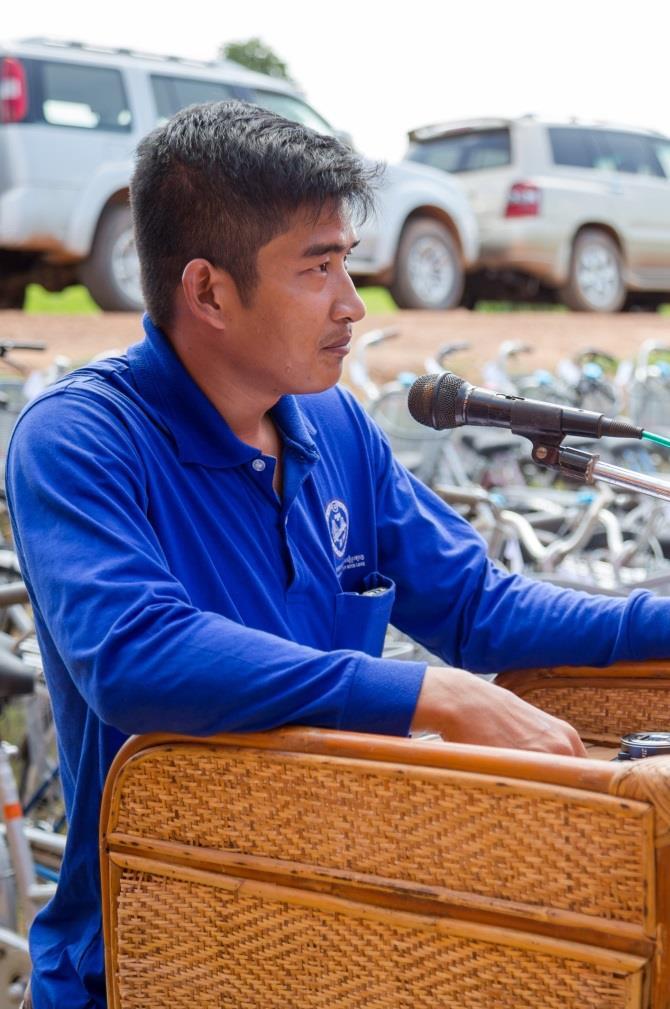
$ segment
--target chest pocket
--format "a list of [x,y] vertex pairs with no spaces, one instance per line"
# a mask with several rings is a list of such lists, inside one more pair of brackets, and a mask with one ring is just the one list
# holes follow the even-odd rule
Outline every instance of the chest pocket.
[[335,612],[332,649],[351,649],[361,651],[373,656],[381,655],[386,632],[395,599],[395,583],[390,579],[378,573],[373,573],[367,576],[359,592],[341,592],[335,598]]

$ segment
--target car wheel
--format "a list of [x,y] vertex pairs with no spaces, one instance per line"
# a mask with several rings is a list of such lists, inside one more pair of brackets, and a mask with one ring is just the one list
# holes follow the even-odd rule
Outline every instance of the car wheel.
[[126,205],[113,205],[106,210],[99,224],[91,255],[81,267],[80,276],[95,301],[104,311],[141,311],[143,307],[139,265],[136,249],[130,208]]
[[464,273],[460,255],[452,234],[444,224],[428,218],[419,218],[407,223],[401,236],[396,257],[394,281],[390,288],[392,296],[400,308],[413,309],[449,309],[457,306],[463,293]]
[[568,280],[561,293],[561,299],[566,306],[575,311],[594,312],[618,312],[623,308],[626,298],[626,288],[624,283],[621,252],[615,241],[604,231],[590,227],[579,234],[574,243]]
[[12,285],[9,283],[0,287],[0,309],[22,309],[24,306],[26,291],[26,284]]

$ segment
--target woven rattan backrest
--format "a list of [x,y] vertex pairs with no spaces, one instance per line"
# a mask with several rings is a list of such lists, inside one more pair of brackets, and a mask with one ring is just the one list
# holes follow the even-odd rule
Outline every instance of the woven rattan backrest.
[[106,950],[110,1009],[216,1007],[220,1009],[425,1009],[568,1009],[631,1009],[652,1004],[664,966],[659,960],[658,827],[654,798],[638,780],[628,786],[621,767],[591,761],[311,730],[202,740],[150,736],[130,742],[118,757],[108,780],[101,825]]
[[497,681],[537,706],[568,721],[578,729],[582,738],[618,744],[621,736],[627,733],[652,730],[670,731],[670,661],[658,661],[643,663],[622,663],[606,668],[567,667],[556,669],[550,668],[505,674]]

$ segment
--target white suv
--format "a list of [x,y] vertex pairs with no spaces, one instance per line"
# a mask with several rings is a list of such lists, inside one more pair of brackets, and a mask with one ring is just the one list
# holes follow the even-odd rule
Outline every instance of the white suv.
[[[305,102],[300,92],[287,82],[255,73],[230,61],[208,63],[38,39],[0,45],[0,307],[21,307],[27,283],[35,281],[54,291],[82,281],[102,309],[135,311],[143,306],[128,200],[128,188],[137,141],[157,124],[188,104],[237,98],[258,104],[322,132],[333,133],[332,127]],[[380,194],[378,215],[362,229],[360,245],[351,261],[351,272],[363,282],[386,284],[402,307],[447,308],[459,303],[465,271],[477,254],[477,224],[461,186],[437,170],[409,164],[390,167]]]
[[633,307],[656,308],[670,293],[670,139],[654,132],[599,123],[524,118],[471,120],[424,127],[411,132],[408,158],[456,174],[463,182],[480,224],[480,260],[469,281],[469,297],[515,295],[525,299],[553,295],[575,310],[611,312]]

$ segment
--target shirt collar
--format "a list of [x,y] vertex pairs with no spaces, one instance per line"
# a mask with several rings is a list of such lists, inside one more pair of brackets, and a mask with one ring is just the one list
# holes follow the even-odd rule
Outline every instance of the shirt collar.
[[[181,461],[219,468],[238,466],[260,455],[260,450],[243,442],[233,433],[223,417],[187,372],[165,334],[145,314],[143,321],[146,339],[128,349],[128,360],[137,386],[143,398],[160,417],[175,441]],[[271,411],[286,446],[312,462],[319,457],[313,438],[316,430],[303,413],[295,396],[283,396]]]

